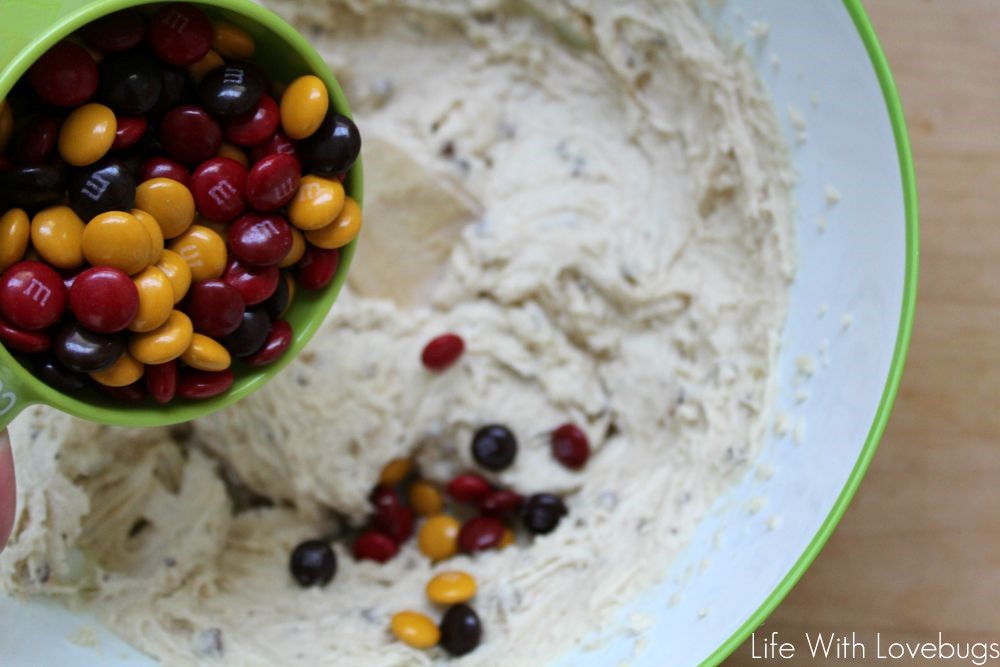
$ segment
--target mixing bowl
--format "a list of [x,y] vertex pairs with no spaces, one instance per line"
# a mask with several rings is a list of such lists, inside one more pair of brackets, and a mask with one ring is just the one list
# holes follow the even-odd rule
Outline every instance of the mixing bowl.
[[[917,268],[917,206],[913,171],[903,118],[889,69],[859,1],[736,0],[704,3],[704,16],[721,34],[740,42],[773,96],[799,177],[796,189],[798,268],[778,367],[775,424],[759,462],[717,504],[676,561],[649,564],[664,570],[663,582],[634,600],[606,627],[598,628],[558,664],[577,667],[601,667],[627,660],[634,666],[717,664],[737,646],[771,613],[820,551],[860,483],[885,426],[899,382],[913,318]],[[43,601],[20,602],[0,598],[0,640],[5,664],[139,667],[152,664],[87,618]],[[83,627],[98,628],[98,649],[77,646],[68,640]]]

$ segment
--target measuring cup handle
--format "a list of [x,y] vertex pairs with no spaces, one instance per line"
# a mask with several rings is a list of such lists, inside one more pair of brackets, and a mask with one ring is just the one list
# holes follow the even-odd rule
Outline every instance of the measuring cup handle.
[[0,358],[0,430],[5,429],[25,407],[37,402],[19,380],[17,374],[27,372],[22,369],[11,367],[15,362],[9,362]]

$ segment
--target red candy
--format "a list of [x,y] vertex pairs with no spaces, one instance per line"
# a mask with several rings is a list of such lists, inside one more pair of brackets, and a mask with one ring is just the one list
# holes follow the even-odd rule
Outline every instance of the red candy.
[[461,552],[472,553],[496,547],[500,544],[505,528],[504,524],[498,518],[486,516],[478,516],[470,519],[464,523],[459,532],[457,544]]
[[243,298],[244,303],[248,306],[260,303],[268,299],[276,290],[281,279],[279,269],[273,266],[267,267],[257,267],[244,264],[238,260],[233,260],[229,264],[223,277],[223,281],[235,288]]
[[200,163],[213,157],[217,154],[222,142],[222,132],[218,123],[204,110],[194,105],[182,105],[167,112],[160,121],[159,136],[164,148],[173,159],[183,163]]
[[272,154],[285,154],[296,158],[300,165],[296,144],[280,129],[270,140],[265,143],[252,147],[250,158],[252,162],[256,163],[265,157]]
[[389,560],[398,553],[399,546],[389,537],[374,530],[368,530],[359,535],[353,547],[353,554],[356,560],[372,560],[382,564]]
[[164,6],[154,14],[150,22],[148,33],[148,41],[151,49],[156,57],[166,63],[177,66],[186,66],[194,63],[203,57],[210,49],[214,34],[214,29],[209,19],[202,11],[191,5],[178,3]]
[[201,163],[192,175],[190,188],[199,212],[205,218],[213,221],[226,222],[234,219],[246,209],[247,203],[245,196],[247,170],[242,164],[230,158],[216,157]]
[[584,432],[574,424],[566,423],[554,430],[551,435],[551,447],[553,456],[566,467],[575,470],[581,469],[589,458],[590,450],[588,438]]
[[185,301],[185,309],[192,321],[195,331],[214,338],[226,336],[236,330],[242,322],[245,305],[239,291],[221,280],[208,280],[192,284]]
[[291,326],[287,321],[279,319],[274,321],[270,332],[263,346],[255,353],[242,359],[246,365],[253,367],[260,367],[272,363],[281,357],[291,344],[293,336],[293,331]]
[[402,544],[412,536],[414,530],[415,514],[411,507],[401,506],[391,513],[381,513],[376,515],[374,523],[377,529],[388,536],[398,544]]
[[302,259],[296,264],[296,277],[299,283],[303,288],[312,290],[321,289],[330,283],[336,272],[339,262],[339,249],[326,250],[309,244]]
[[147,365],[145,370],[144,379],[147,390],[156,402],[165,404],[173,400],[177,390],[178,368],[176,361],[170,361],[163,364]]
[[258,266],[277,265],[292,249],[293,239],[291,228],[288,222],[278,215],[263,215],[251,213],[238,218],[230,227],[228,231],[229,245],[232,253],[245,263]]
[[83,271],[74,278],[69,293],[69,306],[74,315],[83,326],[98,333],[113,333],[125,329],[133,320],[138,312],[139,304],[138,290],[130,277],[119,269],[103,266],[98,266]]
[[61,125],[61,121],[58,117],[50,115],[32,117],[21,131],[13,153],[16,160],[23,163],[37,163],[46,162],[53,154]]
[[203,371],[190,368],[185,368],[178,373],[176,388],[176,394],[184,398],[193,399],[206,399],[223,393],[231,387],[235,377],[231,369],[227,369],[220,371]]
[[144,36],[145,28],[142,17],[136,10],[123,10],[108,15],[94,21],[83,28],[80,32],[89,46],[106,53],[116,53],[126,51],[139,45]]
[[477,504],[485,498],[492,490],[492,486],[489,481],[477,474],[473,473],[457,475],[447,486],[446,490],[450,496],[459,502],[473,504]]
[[119,401],[129,403],[137,403],[142,401],[146,396],[146,390],[141,380],[129,385],[121,387],[100,386],[101,390],[106,394]]
[[157,156],[149,158],[142,163],[139,168],[137,182],[141,183],[151,179],[160,177],[167,178],[177,181],[189,188],[191,175],[184,166],[166,157]]
[[224,132],[226,140],[234,144],[247,147],[254,146],[263,142],[274,136],[280,124],[280,112],[277,104],[271,96],[263,93],[256,108],[246,113],[233,117],[226,122]]
[[22,261],[8,268],[0,278],[0,313],[9,323],[18,328],[30,330],[38,330],[54,325],[61,317],[66,307],[66,291],[60,275],[48,265],[37,261]]
[[29,71],[29,80],[34,90],[44,101],[56,106],[65,107],[80,106],[94,95],[98,87],[99,75],[97,66],[90,54],[82,46],[66,41],[62,41],[54,46],[33,64]]
[[124,149],[132,146],[138,142],[145,133],[148,127],[148,122],[145,117],[135,116],[122,116],[116,118],[117,126],[115,137],[110,150],[115,151]]
[[514,491],[504,490],[498,490],[490,493],[481,500],[480,509],[483,514],[500,518],[511,518],[515,516],[519,510],[523,501],[522,496]]
[[275,211],[291,201],[299,187],[301,179],[299,163],[295,157],[280,153],[267,156],[258,161],[251,169],[247,177],[246,186],[247,197],[252,207],[259,211]]
[[43,331],[30,331],[17,328],[0,317],[0,343],[13,351],[31,354],[42,352],[50,349],[52,341],[50,335]]
[[464,353],[464,340],[456,334],[448,333],[436,337],[426,344],[422,352],[421,359],[425,367],[429,370],[437,372],[443,371],[454,363]]

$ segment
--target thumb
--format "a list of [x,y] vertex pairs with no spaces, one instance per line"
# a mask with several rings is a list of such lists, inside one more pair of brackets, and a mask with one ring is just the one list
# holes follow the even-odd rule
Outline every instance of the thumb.
[[13,461],[8,432],[5,430],[0,433],[0,550],[2,550],[9,536],[13,526],[16,501],[16,492]]

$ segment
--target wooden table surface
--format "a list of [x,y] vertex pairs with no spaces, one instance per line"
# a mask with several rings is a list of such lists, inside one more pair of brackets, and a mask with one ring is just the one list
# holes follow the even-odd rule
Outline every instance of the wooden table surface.
[[[915,159],[921,210],[922,253],[916,325],[902,385],[888,429],[859,492],[825,550],[761,630],[776,631],[802,648],[796,655],[810,658],[803,633],[855,632],[869,646],[865,659],[826,660],[839,665],[886,665],[874,655],[874,632],[894,641],[937,641],[939,631],[951,642],[1000,641],[1000,40],[1000,0],[865,0],[866,5],[892,67],[906,113]],[[814,662],[753,659],[748,641],[726,665],[799,664]]]

